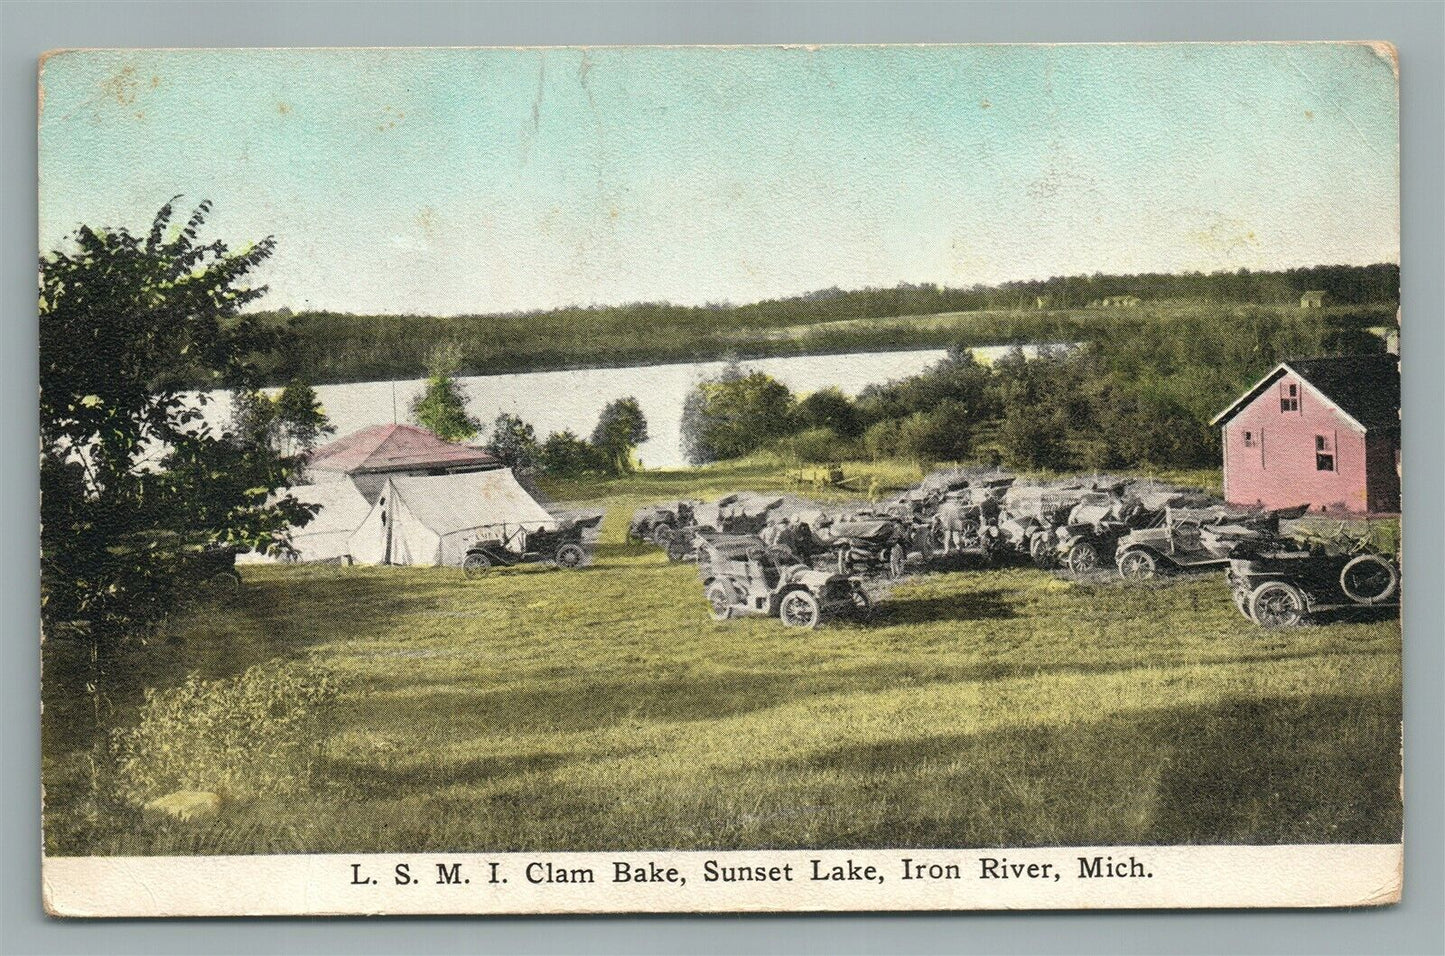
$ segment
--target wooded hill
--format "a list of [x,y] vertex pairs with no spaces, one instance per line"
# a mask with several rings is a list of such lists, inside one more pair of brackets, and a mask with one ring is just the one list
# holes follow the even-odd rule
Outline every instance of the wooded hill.
[[[1246,309],[1297,322],[1304,292],[1323,291],[1324,308],[1313,310],[1309,320],[1351,327],[1390,324],[1399,296],[1399,267],[1393,263],[1364,266],[1324,266],[1269,272],[1251,272],[1072,276],[965,288],[904,284],[889,289],[827,290],[744,305],[681,306],[665,303],[583,306],[536,312],[458,316],[374,315],[280,310],[262,315],[296,333],[294,346],[269,376],[279,383],[294,377],[318,384],[421,376],[429,352],[439,343],[456,343],[462,352],[462,375],[719,359],[1012,343],[1090,341],[1125,319],[1148,322]],[[1123,307],[1103,304],[1116,296],[1140,300]]]

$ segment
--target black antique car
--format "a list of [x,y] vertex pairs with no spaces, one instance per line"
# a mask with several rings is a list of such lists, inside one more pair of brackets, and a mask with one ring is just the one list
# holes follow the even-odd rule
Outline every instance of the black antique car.
[[701,504],[695,500],[680,500],[673,502],[641,508],[634,514],[627,533],[628,541],[651,541],[661,547],[666,548],[677,530],[695,526],[694,510]]
[[834,521],[824,529],[820,543],[833,550],[838,573],[848,575],[863,572],[880,572],[894,578],[902,577],[910,539],[908,525],[898,519],[881,516],[860,516],[849,520]]
[[1243,615],[1265,628],[1295,627],[1329,611],[1398,607],[1400,599],[1400,572],[1396,559],[1373,550],[1363,541],[1347,539],[1340,535],[1332,543],[1281,537],[1260,541],[1241,541],[1231,556],[1226,576],[1235,605]]
[[1058,563],[1078,575],[1096,570],[1116,554],[1119,541],[1133,530],[1150,527],[1162,520],[1162,511],[1151,510],[1137,497],[1126,497],[1122,488],[1117,486],[1106,491],[1090,493],[1073,508],[1065,525],[1054,530],[1052,545]]
[[499,526],[500,532],[498,538],[474,542],[465,553],[461,566],[466,577],[477,577],[496,567],[508,567],[519,564],[549,562],[560,568],[573,569],[581,567],[590,561],[590,554],[583,541],[584,532],[597,526],[604,516],[598,514],[559,521],[555,527],[530,530],[511,525]]

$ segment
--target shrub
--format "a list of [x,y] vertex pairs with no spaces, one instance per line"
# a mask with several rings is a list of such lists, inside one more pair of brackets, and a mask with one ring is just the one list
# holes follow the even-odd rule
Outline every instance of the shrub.
[[857,450],[857,442],[842,437],[830,427],[817,427],[807,429],[781,439],[772,447],[784,461],[812,464],[822,464],[841,461],[854,457]]
[[336,694],[335,683],[324,670],[274,664],[254,666],[235,678],[208,681],[193,673],[179,686],[163,690],[146,688],[137,726],[115,730],[112,742],[116,758],[119,796],[138,805],[177,790],[211,791],[233,800],[297,792],[310,781],[328,730],[328,709]]

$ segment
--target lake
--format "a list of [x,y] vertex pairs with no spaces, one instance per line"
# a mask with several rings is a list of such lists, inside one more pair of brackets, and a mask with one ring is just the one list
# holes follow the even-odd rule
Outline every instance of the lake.
[[[515,414],[534,427],[539,441],[552,432],[570,429],[582,438],[589,437],[604,406],[614,399],[633,395],[638,401],[647,419],[650,438],[637,449],[638,458],[648,468],[678,467],[687,465],[681,445],[681,421],[684,398],[697,383],[722,371],[727,363],[717,361],[626,367],[459,377],[467,393],[469,412],[487,426],[503,411]],[[830,385],[853,397],[868,385],[915,375],[946,356],[945,349],[918,350],[768,358],[742,362],[744,370],[767,372],[800,396]],[[424,391],[424,379],[318,386],[316,392],[339,437],[372,425],[408,421],[411,402]],[[229,417],[229,398],[225,393],[213,393],[204,415],[213,426],[224,425]],[[987,346],[973,349],[980,361],[991,362],[1012,346]]]

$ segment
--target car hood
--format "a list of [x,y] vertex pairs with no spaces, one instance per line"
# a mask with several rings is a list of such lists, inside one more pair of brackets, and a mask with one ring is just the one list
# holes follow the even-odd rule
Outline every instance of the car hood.
[[788,571],[786,578],[787,582],[793,584],[802,584],[814,590],[821,590],[831,583],[837,580],[844,580],[843,576],[838,574],[800,566],[796,566]]

